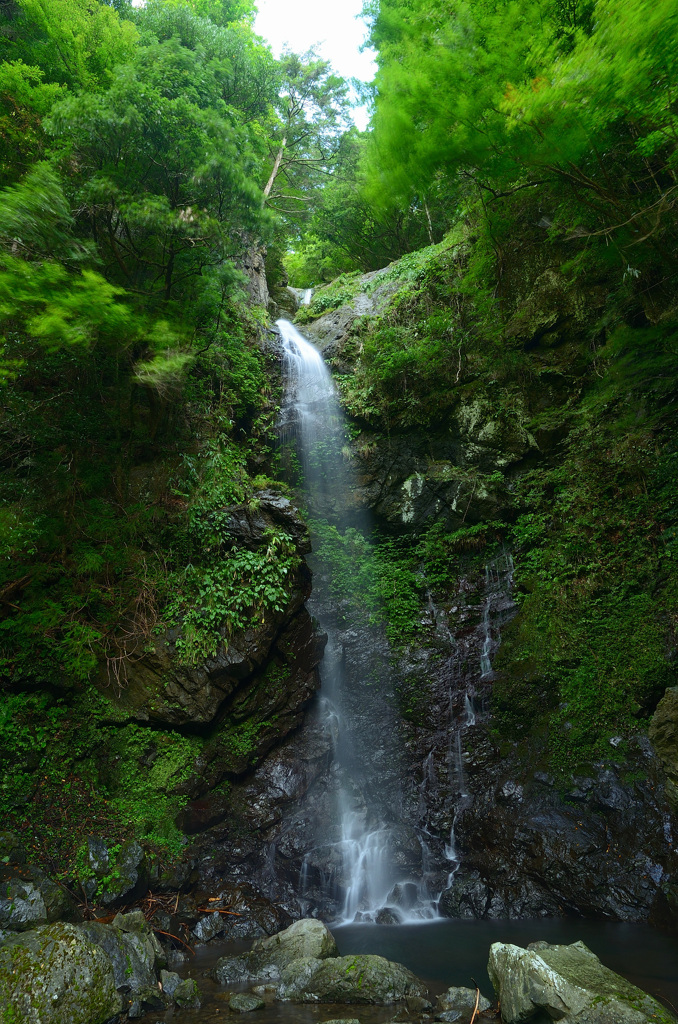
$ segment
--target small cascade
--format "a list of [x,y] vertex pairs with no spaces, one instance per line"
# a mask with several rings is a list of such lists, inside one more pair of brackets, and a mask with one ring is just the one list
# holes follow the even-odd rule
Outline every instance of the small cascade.
[[446,859],[451,863],[451,869],[447,877],[446,883],[446,887],[450,886],[460,865],[461,859],[458,853],[456,845],[455,827],[456,823],[456,814],[450,830],[449,840],[445,847],[445,853]]
[[515,606],[511,596],[514,568],[513,556],[505,550],[498,557],[487,563],[485,570],[485,597],[482,622],[483,644],[480,659],[480,667],[481,681],[491,678],[492,672],[491,655],[496,652],[499,645],[498,628]]
[[[444,779],[453,820],[444,854],[449,866],[445,889],[451,885],[460,865],[460,856],[455,835],[455,828],[458,818],[473,800],[467,777],[465,749],[472,753],[472,738],[466,735],[485,715],[488,686],[493,676],[492,661],[500,643],[500,627],[513,613],[515,604],[511,595],[514,569],[513,559],[508,551],[503,551],[485,565],[483,593],[476,627],[461,633],[451,626],[450,616],[463,614],[467,620],[473,616],[473,606],[465,605],[465,612],[455,605],[449,612],[435,604],[432,595],[428,594],[428,619],[435,630],[436,637],[449,651],[445,672],[447,693],[440,706],[441,729],[434,737],[431,751],[424,761],[418,795],[419,820],[428,828],[428,806],[439,806],[439,781],[437,777],[435,752],[445,750],[446,756],[443,762],[438,758],[439,769]],[[469,582],[465,592],[472,593],[475,588],[473,582]]]
[[304,290],[301,303],[302,306],[310,306],[314,290],[313,288],[309,288]]

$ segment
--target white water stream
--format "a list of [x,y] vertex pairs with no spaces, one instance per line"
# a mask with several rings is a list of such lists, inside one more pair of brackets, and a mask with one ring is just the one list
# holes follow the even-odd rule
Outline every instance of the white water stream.
[[[394,868],[392,843],[394,822],[385,822],[371,797],[374,781],[367,778],[366,761],[374,751],[364,749],[364,721],[362,739],[353,736],[354,720],[344,701],[345,675],[342,647],[332,615],[323,614],[322,606],[318,612],[320,629],[328,634],[328,642],[321,668],[320,716],[326,734],[333,739],[333,761],[339,781],[336,795],[334,839],[328,860],[334,865],[333,877],[326,880],[327,887],[340,894],[339,920],[343,923],[374,920],[379,911],[389,903],[389,895],[397,883],[422,891],[424,902],[399,915],[417,920],[436,915],[420,881],[403,876]],[[282,441],[296,440],[296,450],[303,472],[304,490],[311,514],[335,516],[352,490],[352,479],[341,454],[345,426],[329,371],[317,350],[290,323],[282,320],[277,323],[283,341],[285,390],[281,427]],[[299,884],[302,900],[308,883],[310,860],[314,851],[309,851],[301,869]],[[385,723],[377,720],[369,725],[375,730],[383,728]]]
[[[387,747],[379,751],[380,731],[390,730],[388,699],[378,699],[368,712],[347,698],[347,668],[336,606],[324,596],[315,610],[321,630],[329,636],[321,670],[320,723],[332,746],[334,819],[305,855],[298,880],[301,901],[320,875],[322,892],[335,904],[340,923],[376,920],[386,907],[401,921],[420,921],[437,917],[437,895],[429,891],[430,840],[435,837],[427,815],[427,793],[438,791],[433,749],[422,765],[417,833],[421,857],[415,878],[408,867],[395,868],[399,822],[397,768],[392,769],[389,779],[374,769]],[[355,481],[341,451],[345,446],[345,424],[329,370],[319,353],[290,322],[277,321],[283,342],[285,394],[281,419],[281,439],[296,455],[310,516],[344,528]],[[446,610],[437,607],[429,594],[429,619],[450,646],[448,704],[434,746],[447,752],[447,767],[440,765],[454,798],[454,822],[472,800],[465,770],[464,735],[484,712],[476,684],[492,678],[492,660],[499,643],[497,628],[514,606],[510,595],[514,562],[506,551],[486,565],[482,617],[468,646],[462,648],[449,628]],[[448,886],[460,863],[453,823],[444,853],[449,863]],[[479,671],[463,669],[471,652]],[[327,590],[328,565],[319,566]]]

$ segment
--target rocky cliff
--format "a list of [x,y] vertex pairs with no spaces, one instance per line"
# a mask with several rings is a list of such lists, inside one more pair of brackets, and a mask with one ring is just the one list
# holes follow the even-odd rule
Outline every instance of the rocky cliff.
[[[382,819],[397,826],[396,856],[404,875],[426,879],[430,892],[442,891],[440,910],[453,917],[530,917],[566,914],[675,924],[678,902],[671,786],[672,729],[665,700],[647,739],[652,714],[674,676],[673,592],[674,495],[666,475],[674,457],[669,373],[652,380],[639,348],[662,315],[639,304],[609,324],[610,281],[572,281],[562,270],[563,253],[544,244],[535,228],[502,281],[500,309],[487,309],[460,284],[472,258],[473,240],[458,237],[374,274],[347,277],[316,293],[311,307],[298,316],[303,329],[330,361],[354,427],[345,451],[359,482],[347,505],[373,515],[379,583],[390,565],[398,579],[380,625],[366,626],[351,606],[350,583],[323,578],[322,547],[313,600],[333,615],[358,726],[357,742],[370,749],[372,797]],[[242,872],[265,878],[273,893],[291,900],[303,875],[306,896],[330,916],[336,910],[325,880],[341,889],[327,821],[336,785],[331,756],[332,740],[310,716],[302,730],[233,790],[235,822],[252,840],[236,851],[224,832],[214,838]]]

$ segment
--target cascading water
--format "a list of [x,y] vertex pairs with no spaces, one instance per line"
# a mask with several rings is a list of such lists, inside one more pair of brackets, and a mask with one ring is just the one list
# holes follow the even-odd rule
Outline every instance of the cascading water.
[[[464,630],[462,635],[450,629],[447,610],[437,606],[429,594],[429,617],[439,641],[448,648],[446,698],[441,705],[441,728],[432,738],[433,746],[424,766],[424,772],[419,793],[419,816],[427,829],[429,804],[438,805],[440,787],[437,772],[441,772],[450,794],[452,821],[444,853],[449,865],[446,888],[452,885],[461,861],[455,831],[459,818],[473,801],[467,779],[465,756],[469,741],[467,735],[486,714],[486,695],[493,676],[492,661],[499,645],[500,628],[514,612],[515,606],[512,596],[513,560],[509,552],[504,551],[486,564],[484,574],[483,600],[479,608],[480,620],[474,628]],[[464,618],[474,615],[475,609],[468,605]],[[450,609],[449,614],[457,614],[461,610],[455,606]],[[460,580],[462,592],[465,581]]]
[[[327,565],[318,565],[313,597],[308,606],[329,638],[321,668],[322,683],[318,709],[322,727],[332,743],[332,778],[335,786],[331,802],[335,821],[323,824],[323,834],[304,856],[299,877],[299,896],[303,902],[313,872],[328,895],[333,897],[336,917],[341,921],[374,920],[396,890],[401,903],[408,902],[407,911],[400,910],[400,918],[434,916],[433,904],[411,869],[395,866],[394,839],[400,827],[398,814],[397,729],[395,715],[369,679],[362,678],[358,694],[347,695],[346,669],[335,601],[326,599],[331,586]],[[283,342],[285,393],[280,428],[282,444],[296,449],[307,504],[312,517],[340,529],[360,524],[357,512],[349,506],[354,489],[342,452],[345,445],[345,427],[330,374],[317,350],[288,321],[277,321]],[[416,852],[421,867],[427,853],[422,845]]]

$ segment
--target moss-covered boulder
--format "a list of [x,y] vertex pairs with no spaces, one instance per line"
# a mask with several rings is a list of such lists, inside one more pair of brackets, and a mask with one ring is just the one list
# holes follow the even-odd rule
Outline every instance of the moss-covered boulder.
[[121,1012],[122,1002],[116,988],[113,967],[102,949],[88,940],[76,926],[63,923],[53,923],[11,938],[0,949],[0,1021],[4,1024],[102,1024]]
[[603,965],[595,954],[580,941],[570,945],[550,945],[545,942],[537,942],[525,949],[511,944],[495,943],[491,947],[488,972],[501,1004],[502,1018],[509,1024],[517,1024],[531,1020],[554,1019],[567,1024],[675,1024],[677,1018],[654,999]]
[[219,960],[213,972],[213,977],[222,984],[251,981],[276,981],[282,977],[282,972],[291,964],[305,958],[311,959],[314,963],[338,954],[336,943],[331,933],[323,923],[314,919],[301,919],[275,935],[257,940],[250,951],[241,955],[224,957]]
[[356,955],[321,960],[305,957],[290,964],[282,973],[277,995],[279,1000],[303,1003],[336,1003],[390,1005],[403,1001],[408,997],[426,996],[428,990],[419,979],[403,966],[376,955]]
[[127,914],[118,914],[111,925],[89,922],[82,926],[81,931],[88,940],[102,949],[113,967],[115,985],[122,996],[126,1006],[131,1003],[147,990],[157,988],[157,970],[165,961],[162,948],[146,922],[140,910]]

